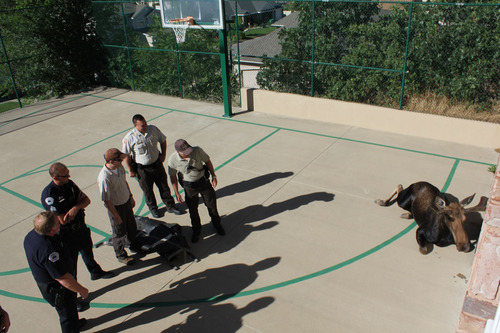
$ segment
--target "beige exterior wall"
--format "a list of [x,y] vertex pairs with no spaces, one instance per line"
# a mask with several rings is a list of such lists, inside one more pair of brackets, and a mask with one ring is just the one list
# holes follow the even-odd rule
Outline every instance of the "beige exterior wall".
[[367,105],[320,98],[309,97],[300,95],[281,93],[258,89],[249,89],[243,88],[241,92],[242,104],[242,109],[250,110],[299,118],[329,122],[395,133],[428,138],[478,146],[495,148],[500,147],[500,125],[498,124],[439,116]]

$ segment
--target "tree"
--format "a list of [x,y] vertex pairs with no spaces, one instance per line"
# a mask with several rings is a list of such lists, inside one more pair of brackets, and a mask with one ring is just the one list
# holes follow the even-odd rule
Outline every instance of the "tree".
[[[375,4],[347,3],[316,3],[314,8],[314,45],[312,43],[313,5],[309,3],[299,3],[294,7],[300,11],[299,27],[281,32],[282,53],[276,58],[286,58],[286,62],[277,59],[265,60],[257,82],[265,89],[311,95],[312,86],[314,95],[350,101],[390,106],[395,106],[401,92],[410,9],[412,17],[406,68],[405,95],[422,94],[429,91],[444,95],[455,101],[465,101],[486,106],[498,100],[500,76],[500,55],[498,31],[500,27],[500,7],[484,5],[492,0],[469,6],[470,0],[459,6],[426,3],[395,5],[390,14],[380,15]],[[311,61],[314,61],[314,84],[311,84]],[[311,53],[314,46],[314,59]]]
[[63,94],[94,86],[103,83],[103,71],[106,67],[106,53],[101,44],[95,30],[95,22],[92,15],[91,0],[18,0],[12,5],[13,9],[9,12],[8,21],[1,24],[1,30],[9,39],[9,52],[10,58],[28,58],[25,62],[19,61],[15,64],[16,69],[15,76],[21,83],[21,90],[33,86],[41,87],[56,94]]
[[[285,58],[293,61],[282,62],[272,59],[264,61],[262,66],[265,70],[259,73],[257,77],[258,82],[261,87],[280,91],[303,94],[311,94],[311,61],[325,63],[340,64],[343,58],[348,52],[347,46],[349,42],[349,28],[353,25],[367,24],[379,10],[377,3],[344,3],[340,2],[324,3],[300,2],[302,3],[294,3],[293,9],[299,11],[299,27],[294,29],[285,29],[280,32],[282,51],[278,58]],[[332,70],[322,65],[314,67],[314,94],[319,97],[326,94],[331,82],[329,76]],[[314,60],[312,50],[314,45]]]

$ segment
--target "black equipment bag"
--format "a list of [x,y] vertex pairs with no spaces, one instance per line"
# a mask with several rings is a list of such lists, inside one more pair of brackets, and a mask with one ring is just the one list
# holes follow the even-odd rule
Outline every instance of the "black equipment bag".
[[182,234],[182,228],[177,224],[168,224],[162,221],[154,220],[144,217],[136,216],[136,220],[139,232],[136,237],[136,243],[141,246],[141,250],[149,253],[156,252],[161,256],[166,259],[169,264],[175,269],[179,269],[179,267],[171,262],[178,256],[183,255],[184,264],[187,260],[187,256],[190,256],[196,263],[198,260],[190,250],[189,244],[186,239]]

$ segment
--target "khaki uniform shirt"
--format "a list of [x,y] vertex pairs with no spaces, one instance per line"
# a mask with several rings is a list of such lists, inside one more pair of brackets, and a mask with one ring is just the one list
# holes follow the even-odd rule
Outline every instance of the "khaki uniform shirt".
[[204,173],[203,164],[210,160],[209,155],[204,152],[200,147],[193,147],[193,150],[189,156],[188,160],[184,160],[177,152],[173,153],[169,158],[168,163],[168,174],[172,176],[177,174],[177,172],[181,172],[185,181],[193,182],[203,177]]
[[121,166],[115,170],[110,170],[104,165],[98,177],[98,184],[101,196],[101,201],[110,200],[114,206],[124,205],[129,199],[131,194],[128,187],[125,176],[125,170],[123,166]]
[[144,135],[135,128],[125,136],[122,142],[122,152],[131,156],[138,164],[145,165],[149,165],[157,161],[160,153],[157,144],[162,143],[166,140],[166,136],[154,125],[148,125],[146,133]]

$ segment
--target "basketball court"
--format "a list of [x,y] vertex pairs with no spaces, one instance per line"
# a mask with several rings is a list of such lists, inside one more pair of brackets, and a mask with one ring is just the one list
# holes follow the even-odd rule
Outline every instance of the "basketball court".
[[[103,154],[109,147],[121,148],[121,140],[132,127],[131,117],[138,112],[167,135],[167,155],[173,153],[175,139],[184,138],[192,145],[200,146],[210,155],[218,176],[218,206],[227,235],[219,237],[212,228],[205,207],[200,205],[203,227],[201,240],[191,248],[201,261],[181,263],[180,270],[172,270],[156,253],[137,258],[136,265],[127,267],[117,262],[112,247],[103,245],[94,250],[96,259],[104,269],[113,271],[118,275],[110,280],[91,281],[83,262],[79,262],[78,280],[90,290],[90,309],[79,315],[88,319],[87,332],[450,332],[455,332],[475,253],[458,253],[455,247],[435,248],[428,256],[420,255],[415,238],[415,223],[398,218],[403,211],[396,206],[384,208],[373,203],[376,198],[386,198],[400,182],[404,186],[423,179],[460,199],[475,193],[474,206],[482,195],[488,196],[493,177],[487,166],[496,163],[498,155],[492,149],[381,132],[356,127],[304,120],[234,109],[235,117],[223,118],[224,108],[220,105],[118,89],[104,89],[43,102],[0,115],[0,140],[3,150],[0,205],[0,304],[10,315],[13,332],[59,332],[59,326],[56,311],[43,301],[29,270],[22,244],[25,235],[31,230],[34,216],[41,210],[40,191],[51,181],[47,168],[58,160],[69,167],[71,178],[90,198],[92,203],[86,210],[86,219],[96,245],[110,237],[110,224],[97,185],[97,176],[104,163]],[[136,179],[127,178],[137,202],[135,209],[137,216],[151,217]],[[185,236],[191,239],[189,216],[167,214],[160,220],[181,225]],[[476,214],[469,221],[471,228],[482,221]]]

